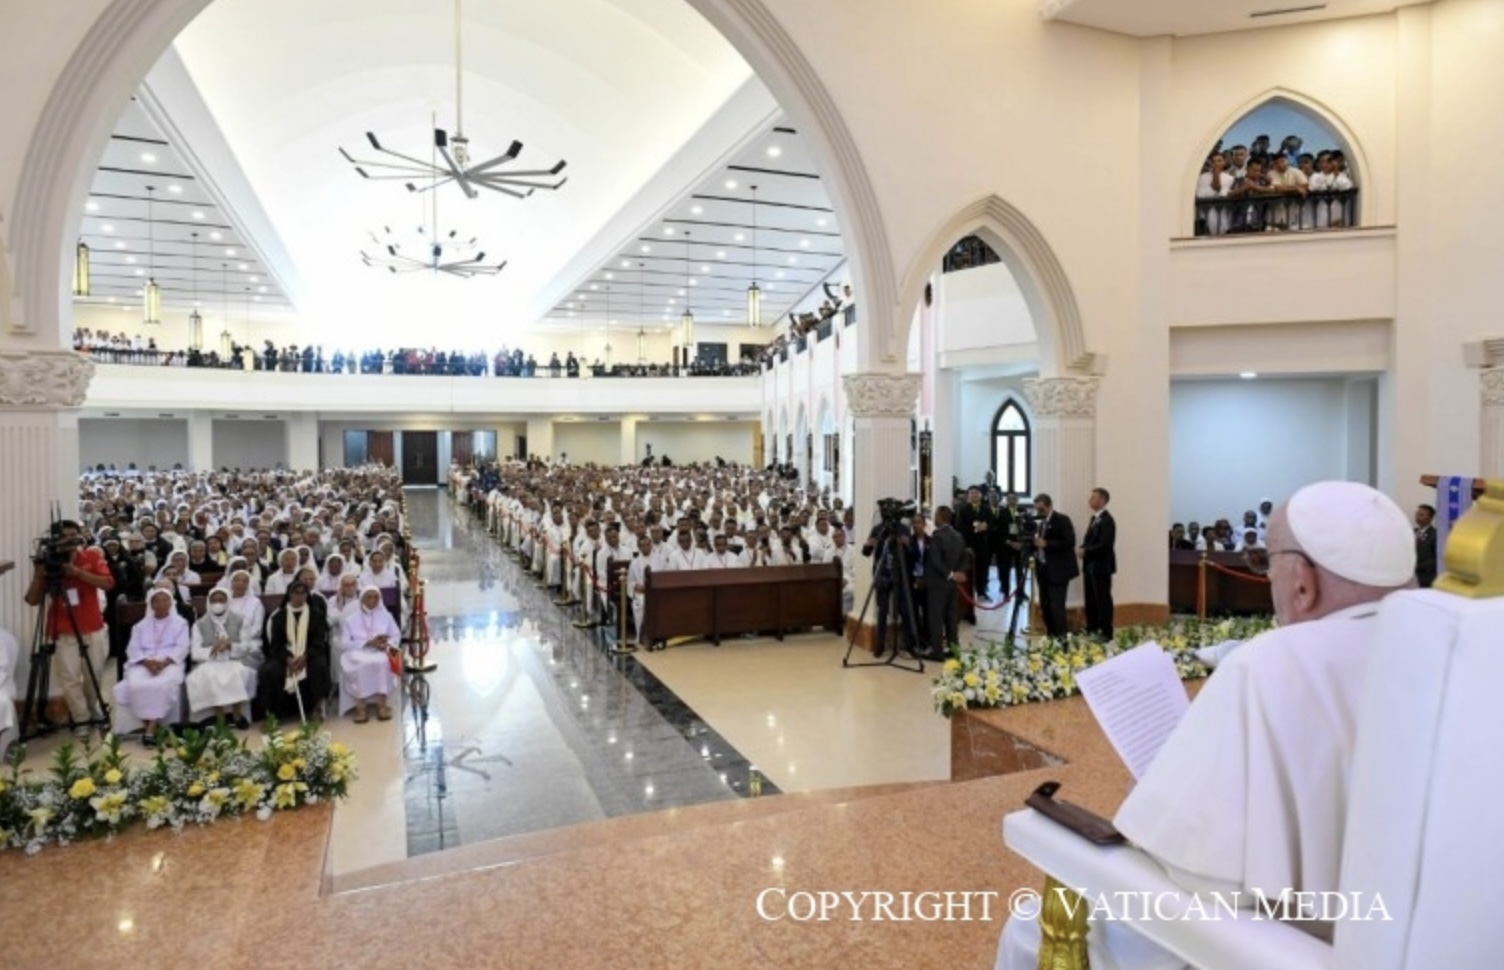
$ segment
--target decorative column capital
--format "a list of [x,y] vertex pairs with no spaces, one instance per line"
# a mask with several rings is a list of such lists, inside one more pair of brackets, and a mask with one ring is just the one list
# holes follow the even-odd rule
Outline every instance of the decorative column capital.
[[1101,381],[1100,377],[1059,377],[1031,379],[1024,380],[1024,389],[1027,400],[1035,414],[1042,417],[1066,417],[1095,418],[1097,393]]
[[53,350],[38,352],[0,352],[0,408],[76,408],[82,406],[96,366],[91,360],[71,350]]
[[914,416],[923,379],[921,374],[894,374],[873,372],[844,375],[843,379],[848,409],[854,417],[891,417],[910,418]]
[[1483,403],[1489,406],[1504,406],[1504,366],[1487,368],[1480,372],[1480,387]]

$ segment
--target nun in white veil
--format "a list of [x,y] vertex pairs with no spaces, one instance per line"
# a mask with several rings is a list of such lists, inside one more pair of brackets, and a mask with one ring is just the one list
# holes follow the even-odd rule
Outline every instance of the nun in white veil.
[[375,702],[377,720],[388,721],[392,715],[387,698],[396,683],[388,654],[400,648],[401,636],[395,621],[383,603],[380,590],[373,585],[361,589],[358,608],[344,619],[340,658],[341,678],[341,713],[350,706],[354,706],[356,723],[366,723],[369,718],[367,704]]

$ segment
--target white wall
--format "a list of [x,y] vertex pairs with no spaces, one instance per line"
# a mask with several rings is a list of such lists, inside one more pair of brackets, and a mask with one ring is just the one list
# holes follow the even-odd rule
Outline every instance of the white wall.
[[713,462],[717,455],[728,462],[749,463],[752,459],[753,439],[758,430],[757,422],[660,422],[639,424],[637,430],[638,454],[644,453],[643,445],[650,442],[655,456],[667,455],[676,465],[698,462]]
[[79,423],[81,465],[92,467],[100,463],[113,464],[122,469],[132,462],[142,471],[153,465],[160,469],[169,469],[176,464],[188,465],[188,422],[184,419],[107,418],[98,419],[80,418]]
[[[287,422],[280,420],[214,420],[213,425],[213,464],[215,468],[226,467],[248,469],[272,468],[287,462]],[[324,461],[329,462],[328,451]]]
[[[937,503],[950,501],[951,475],[958,476],[963,488],[983,481],[992,461],[993,419],[1006,398],[1013,397],[1032,421],[1033,417],[1023,392],[1023,375],[957,381],[956,393],[954,467],[947,469],[937,467],[935,471],[934,494]],[[1053,496],[1057,505],[1069,513],[1075,508],[1068,496]],[[936,429],[936,436],[947,433],[946,429]]]
[[552,455],[555,459],[567,454],[570,463],[576,465],[592,463],[603,465],[615,466],[620,463],[621,443],[621,425],[619,421],[581,421],[577,422],[555,422],[553,426],[553,450]]
[[1340,378],[1234,381],[1176,381],[1171,388],[1171,456],[1170,521],[1206,520],[1223,517],[1239,523],[1242,513],[1268,498],[1278,503],[1306,484],[1319,480],[1352,478],[1372,484],[1372,436],[1376,396],[1371,381],[1350,382]]
[[999,263],[962,271],[940,274],[935,288],[940,352],[947,353],[990,347],[1032,343],[1036,340],[1035,328],[1023,296],[1012,274],[1005,265]]

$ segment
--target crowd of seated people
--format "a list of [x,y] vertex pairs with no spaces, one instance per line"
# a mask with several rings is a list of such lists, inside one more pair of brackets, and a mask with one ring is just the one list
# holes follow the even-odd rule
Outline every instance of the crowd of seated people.
[[1293,134],[1285,137],[1277,149],[1271,150],[1269,137],[1261,134],[1251,146],[1235,145],[1224,152],[1221,141],[1206,159],[1196,187],[1196,235],[1213,235],[1353,227],[1356,223],[1355,182],[1344,153],[1337,149],[1303,153],[1301,139]]
[[[383,465],[302,474],[283,471],[114,474],[98,469],[81,478],[78,528],[110,579],[97,594],[106,632],[96,669],[102,676],[105,654],[114,660],[118,674],[114,695],[116,730],[140,724],[144,743],[151,744],[156,726],[222,718],[241,727],[259,715],[315,718],[335,687],[358,722],[391,718],[389,652],[401,644],[394,631],[407,601],[400,476]],[[87,733],[85,712],[72,712],[79,733]]]
[[1238,526],[1234,527],[1230,519],[1221,517],[1207,518],[1205,527],[1197,520],[1173,523],[1169,533],[1169,546],[1170,550],[1236,553],[1256,553],[1264,550],[1269,518],[1272,514],[1274,505],[1271,499],[1263,499],[1256,508],[1244,511]]
[[[613,607],[602,591],[603,577],[625,568],[632,628],[640,638],[646,591],[645,571],[720,569],[841,562],[844,608],[850,612],[858,555],[867,536],[854,536],[854,513],[828,491],[783,475],[723,461],[678,466],[659,461],[616,467],[513,460],[497,464],[451,469],[451,487],[460,500],[472,506],[542,584],[561,592],[560,606],[582,605],[599,622],[605,622]],[[588,568],[595,581],[582,580],[581,567]]]

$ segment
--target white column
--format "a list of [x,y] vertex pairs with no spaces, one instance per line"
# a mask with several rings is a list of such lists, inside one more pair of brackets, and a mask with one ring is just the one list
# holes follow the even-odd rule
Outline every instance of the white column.
[[319,424],[317,413],[294,413],[286,423],[287,468],[294,471],[316,471],[320,468],[318,433]]
[[213,425],[212,412],[196,410],[188,413],[188,467],[195,472],[213,471]]
[[637,464],[639,458],[637,454],[637,432],[640,418],[629,416],[624,416],[621,421],[620,464],[628,466]]
[[527,446],[529,454],[545,459],[551,458],[554,453],[553,421],[548,418],[529,418],[527,422],[526,434],[527,438]]
[[[918,374],[859,373],[843,376],[847,405],[855,423],[852,470],[856,533],[850,539],[853,547],[860,548],[872,521],[878,499],[888,497],[904,499],[912,498],[910,471],[910,425],[921,388],[922,376]],[[871,567],[865,562],[856,569],[855,610],[860,611],[871,587]],[[866,624],[871,626],[875,619],[869,611]]]
[[1493,479],[1504,479],[1504,366],[1483,369],[1480,373],[1481,404],[1482,408],[1480,464],[1482,477]]
[[[1033,432],[1033,484],[1035,495],[1050,494],[1055,508],[1071,517],[1079,537],[1089,514],[1087,500],[1091,489],[1095,487],[1096,421],[1096,400],[1100,377],[1060,377],[1033,379],[1024,381],[1025,393],[1035,417]],[[1068,605],[1079,604],[1082,594],[1082,583],[1072,583]]]
[[15,574],[0,581],[0,626],[17,636],[24,652],[15,679],[24,692],[26,673],[25,655],[33,633],[35,611],[25,605],[22,598],[30,577],[29,557],[35,539],[46,531],[54,502],[66,518],[77,514],[80,463],[77,409],[82,403],[95,365],[68,349],[39,352],[0,352],[0,559],[15,562]]
[[952,480],[956,473],[957,423],[955,400],[955,371],[937,368],[934,377],[933,408],[933,493],[936,505],[949,503],[951,496]]

